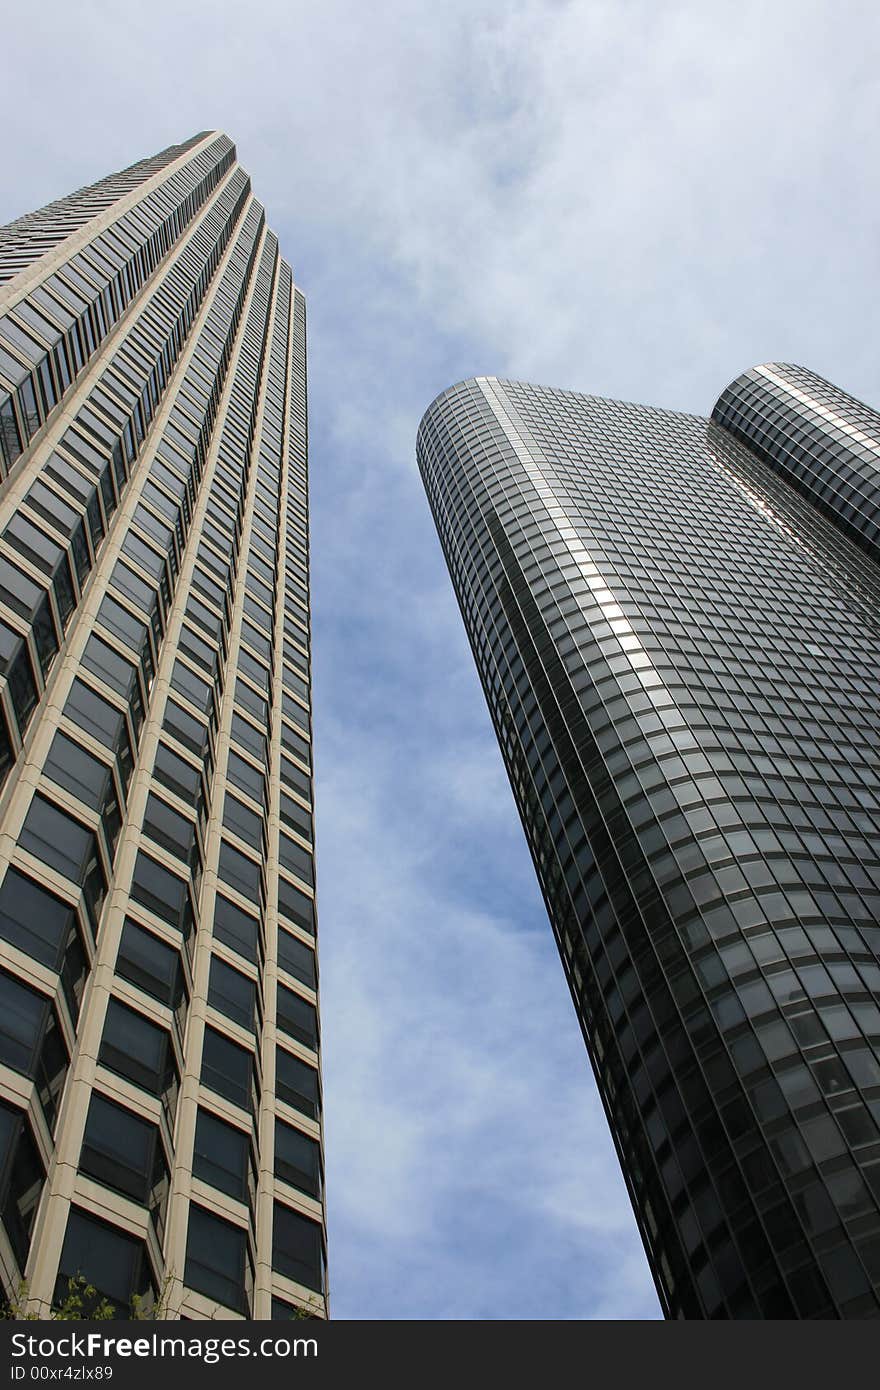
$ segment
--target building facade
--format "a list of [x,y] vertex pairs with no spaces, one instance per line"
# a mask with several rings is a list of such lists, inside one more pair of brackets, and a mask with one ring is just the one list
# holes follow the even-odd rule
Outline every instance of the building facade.
[[723,393],[709,419],[490,378],[466,381],[436,398],[417,437],[420,467],[661,1303],[668,1317],[857,1318],[880,1315],[880,446],[880,415],[802,368],[779,364],[749,370]]
[[43,1313],[81,1275],[125,1317],[135,1300],[182,1318],[326,1316],[326,1290],[312,813],[305,306],[229,138],[209,131],[0,229],[0,1126],[0,1264],[5,1285]]

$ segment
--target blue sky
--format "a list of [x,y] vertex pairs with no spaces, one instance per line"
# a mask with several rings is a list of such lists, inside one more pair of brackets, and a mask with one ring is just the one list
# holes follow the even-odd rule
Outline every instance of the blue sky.
[[880,242],[872,158],[878,121],[880,12],[866,3],[609,0],[467,0],[353,0],[129,5],[45,1],[36,17],[20,8],[4,19],[2,222],[205,127],[229,132],[309,303],[315,717],[332,1310],[339,1318],[652,1318],[660,1315],[414,462],[415,428],[430,399],[454,380],[480,373],[511,376],[705,414],[729,379],[760,360],[798,360],[875,404],[880,398],[874,312]]

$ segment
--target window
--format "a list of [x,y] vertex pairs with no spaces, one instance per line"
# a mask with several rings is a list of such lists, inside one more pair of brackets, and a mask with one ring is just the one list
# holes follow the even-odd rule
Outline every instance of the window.
[[171,686],[191,701],[196,708],[202,713],[206,713],[211,709],[213,702],[212,687],[195,674],[182,661],[178,660],[174,664],[171,680]]
[[80,1159],[80,1171],[145,1206],[152,1205],[155,1190],[166,1186],[168,1177],[157,1126],[104,1097],[97,1092],[92,1092]]
[[217,873],[218,877],[251,901],[258,901],[260,888],[260,865],[223,840],[221,843]]
[[132,883],[131,896],[169,924],[187,933],[191,911],[186,883],[141,850],[136,861]]
[[62,874],[75,882],[79,882],[84,871],[94,853],[94,833],[39,795],[34,795],[19,840],[21,847],[29,851]]
[[93,633],[89,638],[81,659],[83,666],[93,672],[113,690],[127,700],[132,700],[136,679],[136,672],[133,664]]
[[276,1120],[274,1172],[278,1179],[318,1199],[321,1194],[321,1176],[320,1149],[315,1140],[280,1120]]
[[310,767],[310,744],[296,733],[287,724],[282,721],[281,728],[281,739],[282,745],[285,749],[299,757],[304,764]]
[[0,1212],[5,1230],[20,1268],[23,1272],[27,1260],[33,1223],[45,1177],[45,1171],[24,1112],[0,1101]]
[[215,956],[211,962],[208,1004],[250,1031],[255,1027],[256,986],[254,981],[233,968]]
[[252,679],[261,690],[268,691],[270,675],[268,667],[251,655],[244,647],[239,650],[239,669]]
[[201,1079],[202,1083],[242,1108],[247,1109],[250,1103],[252,1074],[254,1058],[252,1053],[210,1027],[206,1027],[204,1037]]
[[108,594],[101,603],[98,616],[103,625],[124,644],[139,654],[147,644],[147,629],[143,621],[131,613]]
[[169,1032],[114,998],[108,1002],[104,1032],[99,1052],[98,1062],[155,1096],[162,1097],[173,1085],[176,1077]]
[[247,794],[258,803],[262,803],[264,795],[264,775],[261,769],[256,768],[244,759],[232,749],[230,749],[227,770],[227,776],[230,782]]
[[262,845],[262,834],[263,824],[261,815],[257,814],[236,798],[227,793],[224,800],[223,825],[255,849],[260,850]]
[[198,1112],[193,1163],[193,1175],[242,1202],[247,1200],[248,1157],[250,1140],[247,1133],[225,1122],[210,1112],[200,1108]]
[[163,743],[159,743],[155,757],[154,772],[155,778],[189,804],[194,806],[201,796],[201,778],[199,769],[182,758]]
[[204,758],[209,746],[207,727],[198,719],[180,706],[175,701],[168,699],[163,727],[186,748],[200,758]]
[[277,941],[278,961],[279,967],[310,988],[315,990],[317,986],[316,973],[316,958],[313,950],[290,933],[279,927]]
[[269,707],[265,699],[260,696],[245,682],[239,679],[236,683],[235,690],[235,699],[244,708],[255,717],[261,728],[266,729],[269,725]]
[[317,1011],[313,1005],[280,983],[277,988],[277,1026],[291,1036],[314,1050],[318,1049],[318,1032]]
[[213,935],[219,940],[249,961],[255,962],[257,958],[258,922],[226,898],[218,894],[215,899]]
[[143,824],[144,833],[169,852],[187,863],[195,842],[195,824],[175,810],[164,801],[151,792],[148,797]]
[[15,565],[11,564],[5,557],[0,557],[0,589],[4,603],[21,617],[30,620],[44,597],[44,590]]
[[271,1313],[270,1315],[272,1320],[290,1320],[294,1319],[299,1320],[303,1318],[304,1314],[303,1308],[299,1305],[294,1305],[274,1296],[271,1302]]
[[[281,792],[280,801],[280,819],[307,840],[312,840],[312,825],[310,813],[290,797]],[[310,877],[307,882],[312,882]]]
[[0,936],[53,970],[58,969],[71,936],[76,934],[75,913],[72,907],[14,868],[10,867],[0,887]]
[[154,616],[157,605],[157,598],[155,590],[120,560],[112,572],[112,583],[122,594],[130,599],[153,619],[154,634],[157,626]]
[[72,683],[71,692],[63,712],[68,719],[107,747],[115,749],[124,725],[124,713],[76,678]]
[[254,727],[250,722],[233,712],[231,727],[231,738],[261,762],[265,760],[265,738],[262,732]]
[[116,965],[116,973],[172,1009],[177,1009],[185,992],[182,961],[178,951],[127,917],[124,925]]
[[[142,1242],[72,1206],[60,1262],[55,1294],[56,1300],[61,1301],[66,1297],[68,1280],[81,1276],[96,1289],[95,1305],[105,1298],[118,1312],[128,1313],[134,1294],[142,1297],[152,1289],[148,1259]],[[84,1307],[82,1316],[89,1317],[91,1310]]]
[[38,694],[32,666],[26,643],[18,634],[4,624],[0,623],[0,638],[2,642],[2,669],[6,672],[8,690],[21,736],[23,738],[38,700]]
[[282,755],[280,769],[281,780],[311,802],[311,785],[309,776],[298,768]]
[[273,1269],[300,1284],[319,1293],[323,1292],[324,1282],[323,1232],[318,1224],[276,1201],[273,1210],[273,1242],[272,1265]]
[[309,852],[301,847],[282,832],[279,836],[279,863],[286,869],[298,875],[303,881],[312,886],[314,881],[311,856]]
[[319,1119],[321,1110],[320,1092],[318,1073],[311,1067],[282,1048],[277,1048],[276,1053],[276,1095],[278,1099],[314,1119]]
[[278,885],[278,912],[312,935],[315,929],[313,901],[287,880],[279,876]]
[[245,1229],[230,1224],[201,1207],[191,1203],[189,1210],[189,1221],[184,1282],[193,1289],[238,1312],[245,1313],[247,1309],[245,1278],[247,1238]]
[[110,767],[97,759],[60,730],[55,736],[44,766],[46,774],[94,810],[101,810],[111,776]]

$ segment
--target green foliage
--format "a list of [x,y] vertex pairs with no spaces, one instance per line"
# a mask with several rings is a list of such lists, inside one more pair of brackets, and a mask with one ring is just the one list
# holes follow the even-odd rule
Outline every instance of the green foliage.
[[[114,1305],[97,1291],[82,1275],[68,1278],[66,1294],[61,1300],[53,1304],[48,1315],[49,1320],[112,1320],[120,1316],[136,1320],[160,1320],[166,1318],[166,1305],[168,1289],[173,1275],[167,1275],[159,1298],[149,1306],[145,1306],[144,1299],[138,1294],[133,1295],[128,1313],[118,1314]],[[27,1280],[21,1280],[13,1294],[9,1298],[0,1316],[6,1319],[27,1320],[39,1320],[41,1315],[32,1308]]]
[[[52,1306],[48,1314],[49,1320],[112,1320],[120,1317],[135,1320],[163,1320],[167,1318],[167,1300],[174,1273],[167,1273],[160,1296],[147,1307],[141,1295],[133,1294],[128,1313],[118,1314],[116,1308],[80,1274],[68,1279],[66,1296]],[[32,1307],[28,1282],[23,1278],[0,1311],[0,1318],[20,1320],[40,1320],[41,1314]],[[309,1298],[305,1306],[297,1306],[290,1316],[292,1320],[307,1320],[322,1319],[324,1310],[321,1300]]]
[[[66,1296],[51,1307],[48,1316],[50,1320],[109,1320],[116,1316],[114,1306],[103,1296],[99,1298],[97,1290],[81,1275],[68,1279]],[[14,1293],[10,1295],[3,1313],[5,1319],[28,1320],[40,1320],[40,1313],[30,1306],[29,1287],[26,1280],[21,1280]]]

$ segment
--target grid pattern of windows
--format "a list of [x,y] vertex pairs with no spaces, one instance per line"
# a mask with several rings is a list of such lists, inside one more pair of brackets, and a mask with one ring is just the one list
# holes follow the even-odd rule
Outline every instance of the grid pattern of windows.
[[6,1144],[0,1200],[0,1268],[9,1288],[23,1276],[42,1309],[68,1277],[80,1272],[125,1315],[130,1297],[163,1296],[171,1317],[264,1316],[295,1305],[324,1317],[326,1289],[312,812],[305,305],[227,136],[206,133],[15,224],[0,236],[0,264],[11,272],[0,292],[0,813],[0,1099]]
[[421,422],[419,464],[664,1310],[678,1317],[864,1317],[880,1312],[880,717],[880,575],[864,544],[879,513],[852,496],[880,446],[880,416],[800,369],[775,367],[748,373],[723,395],[712,420],[494,379],[467,381],[440,396]]

